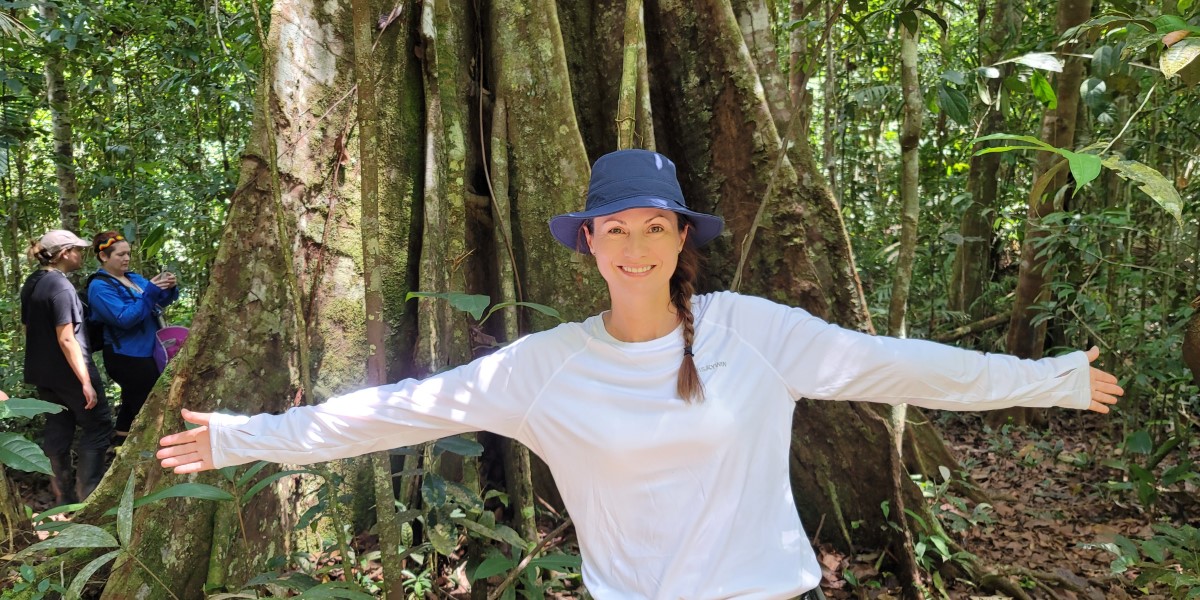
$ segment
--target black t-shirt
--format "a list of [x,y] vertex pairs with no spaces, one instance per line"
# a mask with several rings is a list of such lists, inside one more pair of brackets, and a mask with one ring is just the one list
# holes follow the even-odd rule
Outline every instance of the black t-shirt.
[[90,353],[87,345],[82,304],[72,283],[61,272],[53,270],[37,270],[27,278],[21,290],[21,305],[22,321],[25,326],[26,340],[24,363],[24,381],[35,386],[48,387],[61,382],[63,378],[76,378],[57,340],[56,326],[73,322],[75,337],[81,348],[85,361],[90,361]]

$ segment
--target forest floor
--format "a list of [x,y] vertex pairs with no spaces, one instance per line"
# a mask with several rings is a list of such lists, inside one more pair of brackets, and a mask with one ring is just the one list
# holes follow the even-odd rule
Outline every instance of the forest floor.
[[[1145,464],[1148,455],[1121,456],[1126,433],[1120,429],[1119,421],[1088,413],[1073,413],[1051,422],[1045,431],[1006,427],[993,431],[986,427],[982,415],[965,413],[937,416],[942,435],[960,461],[963,473],[951,473],[951,480],[964,481],[963,472],[989,500],[986,505],[961,498],[967,495],[958,485],[936,487],[932,501],[946,513],[944,520],[949,537],[978,558],[978,564],[1010,581],[1018,592],[972,583],[955,561],[935,559],[937,540],[923,539],[929,561],[924,570],[938,574],[940,581],[928,580],[929,597],[971,600],[999,600],[1013,598],[1079,600],[1173,597],[1163,585],[1146,589],[1133,584],[1138,569],[1113,575],[1111,565],[1116,556],[1102,549],[1085,545],[1112,542],[1118,536],[1139,539],[1154,535],[1151,526],[1159,522],[1200,526],[1200,482],[1194,481],[1159,487],[1153,514],[1144,510],[1135,490],[1112,489],[1128,479],[1124,471],[1114,466],[1127,461]],[[826,574],[821,587],[829,600],[888,600],[902,597],[899,583],[885,569],[889,558],[868,550],[846,555],[824,544],[817,551]],[[44,476],[10,472],[24,501],[37,512],[51,506],[54,502]],[[1159,475],[1187,458],[1200,465],[1200,440],[1174,450],[1153,472]],[[459,597],[462,591],[443,576],[437,583],[454,590],[447,597]],[[331,565],[335,557],[325,557]]]
[[[1148,455],[1121,456],[1125,435],[1117,420],[1090,413],[1075,413],[1051,422],[1045,431],[1007,427],[990,431],[979,414],[946,414],[939,418],[939,430],[969,477],[989,499],[990,507],[962,500],[954,485],[935,496],[939,508],[964,518],[943,519],[951,535],[988,570],[1004,576],[1030,598],[1079,599],[1172,598],[1171,591],[1162,585],[1145,589],[1133,584],[1139,570],[1113,574],[1114,553],[1086,545],[1113,542],[1117,536],[1142,539],[1153,535],[1152,524],[1162,522],[1200,526],[1200,482],[1194,481],[1159,487],[1153,514],[1143,509],[1136,491],[1113,489],[1129,479],[1125,470],[1114,466],[1130,461],[1145,465]],[[869,598],[876,599],[900,598],[896,580],[875,568],[879,554],[867,552],[848,557],[824,546],[819,557],[826,572],[822,588],[829,599]],[[997,600],[1019,597],[967,581],[957,565],[931,560],[943,583],[939,592],[930,580],[930,596],[980,600]],[[1161,474],[1185,459],[1200,463],[1200,443],[1172,451],[1153,473]],[[934,540],[925,540],[927,557],[937,553]]]

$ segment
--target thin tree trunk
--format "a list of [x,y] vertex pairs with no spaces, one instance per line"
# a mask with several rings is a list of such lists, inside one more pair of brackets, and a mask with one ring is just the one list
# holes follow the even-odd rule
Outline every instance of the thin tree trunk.
[[[836,38],[839,28],[832,28],[823,48],[825,55],[823,130],[823,160],[827,182],[835,202],[840,203],[841,199],[838,181],[836,139],[839,122],[837,107],[839,103],[837,80],[837,69]],[[834,11],[839,9],[833,3],[825,2],[825,18],[828,22],[834,20]]]
[[[994,237],[993,217],[998,201],[1000,154],[992,153],[970,157],[967,185],[968,204],[962,218],[960,229],[961,242],[956,251],[952,268],[948,308],[965,313],[973,320],[982,319],[988,308],[974,305],[982,295],[994,269],[992,248]],[[985,64],[994,64],[1020,40],[1021,19],[1011,0],[996,0],[988,20],[984,2],[979,4],[980,55]],[[987,109],[980,130],[980,137],[1002,131],[1004,119],[998,97],[1005,93],[1000,78],[984,81],[994,104]]]
[[[377,150],[379,141],[376,90],[377,69],[373,48],[374,19],[369,0],[352,0],[354,62],[357,93],[357,113],[361,203],[360,207],[365,315],[365,334],[367,346],[366,369],[366,385],[377,386],[386,383],[386,332],[383,310],[382,283],[383,273],[380,265],[379,164]],[[382,580],[384,595],[388,600],[403,600],[406,592],[400,582],[404,565],[399,554],[401,543],[400,524],[397,520],[390,452],[377,452],[370,457],[381,559],[384,574]]]
[[[1051,213],[1060,209],[1071,192],[1064,187],[1069,184],[1066,170],[1057,176],[1041,197],[1030,199],[1024,240],[1022,246],[1018,280],[1006,343],[1007,353],[1024,358],[1040,358],[1043,352],[1046,323],[1034,324],[1037,313],[1031,308],[1046,299],[1046,285],[1053,275],[1046,270],[1047,259],[1038,245],[1049,235],[1041,221]],[[1040,139],[1056,147],[1073,148],[1080,87],[1086,66],[1079,58],[1068,57],[1063,72],[1056,77],[1057,108],[1045,112]],[[1092,0],[1061,0],[1058,6],[1056,30],[1060,33],[1090,18]],[[1010,409],[992,414],[993,423],[1011,419],[1019,423],[1026,423],[1035,415],[1031,409]],[[1050,170],[1051,166],[1062,159],[1051,153],[1039,153],[1034,174],[1035,180]],[[1074,51],[1074,45],[1067,45],[1061,49],[1066,55]]]
[[[80,224],[80,210],[73,152],[73,137],[69,97],[66,86],[61,57],[61,50],[57,44],[46,41],[46,60],[44,68],[47,98],[50,111],[53,140],[53,159],[58,187],[60,220],[62,228],[77,232]],[[48,27],[56,28],[58,17],[57,5],[45,1],[38,4],[39,13]]]
[[919,31],[912,31],[903,23],[900,27],[900,39],[901,77],[904,100],[903,121],[900,134],[901,166],[900,198],[901,202],[901,236],[889,310],[889,335],[906,338],[906,311],[911,285],[917,240],[920,207],[919,190],[919,152],[924,106],[917,70]]

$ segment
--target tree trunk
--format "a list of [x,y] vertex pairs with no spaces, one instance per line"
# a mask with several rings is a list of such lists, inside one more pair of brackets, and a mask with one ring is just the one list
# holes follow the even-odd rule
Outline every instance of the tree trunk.
[[[66,87],[60,48],[57,43],[47,41],[46,50],[45,76],[54,144],[53,159],[58,187],[61,227],[77,233],[80,225],[80,211],[73,151],[73,138],[69,98]],[[49,28],[57,28],[58,13],[56,4],[49,2],[39,2],[38,7],[40,15]]]
[[917,70],[919,30],[910,30],[908,25],[900,24],[900,46],[902,92],[904,99],[903,120],[900,133],[901,163],[900,199],[901,203],[901,236],[890,302],[888,331],[891,336],[906,337],[906,314],[916,250],[920,204],[918,192],[919,178],[919,152],[924,106]]
[[[1063,208],[1063,204],[1070,195],[1068,176],[1065,170],[1056,176],[1043,196],[1030,198],[1024,241],[1022,245],[1018,279],[1006,343],[1007,353],[1024,358],[1040,358],[1043,354],[1046,323],[1033,324],[1037,314],[1032,307],[1045,300],[1047,292],[1046,285],[1053,275],[1046,271],[1046,259],[1037,245],[1049,235],[1041,221],[1047,215]],[[1040,138],[1045,142],[1056,147],[1073,149],[1080,87],[1085,69],[1084,61],[1068,55],[1063,72],[1056,77],[1057,108],[1045,111]],[[1060,33],[1087,20],[1091,13],[1091,0],[1059,0],[1056,30]],[[1019,424],[1029,423],[1035,416],[1033,409],[1008,409],[991,415],[993,423],[1011,420]],[[1061,158],[1056,154],[1045,152],[1038,154],[1034,175],[1035,180],[1050,170]],[[1062,47],[1064,55],[1075,52],[1075,44]]]
[[[970,157],[967,185],[969,200],[960,225],[961,242],[954,257],[949,295],[949,309],[967,314],[971,320],[978,320],[986,316],[986,307],[975,305],[995,269],[992,250],[994,235],[993,221],[997,203],[1000,157],[998,152]],[[1021,16],[1013,7],[1011,0],[995,0],[990,19],[986,19],[985,2],[979,4],[980,55],[985,64],[993,64],[1005,56],[1020,38]],[[1005,93],[1000,78],[984,81],[993,102],[984,115],[979,135],[983,136],[1002,131],[1004,122],[999,97]]]
[[[379,274],[388,339],[390,379],[465,361],[471,355],[465,318],[439,301],[424,300],[403,310],[407,291],[469,291],[548,304],[572,321],[595,313],[605,305],[601,279],[590,265],[572,258],[545,232],[548,217],[581,207],[589,174],[589,155],[614,149],[621,50],[625,2],[555,3],[548,0],[497,0],[475,13],[466,5],[429,0],[382,31],[378,50]],[[369,223],[364,233],[359,167],[370,162],[349,139],[354,120],[352,29],[348,7],[309,0],[280,0],[274,4],[253,142],[244,155],[242,177],[189,344],[136,423],[129,443],[83,519],[95,521],[114,502],[131,468],[137,473],[139,496],[180,480],[136,459],[161,433],[179,429],[178,407],[254,412],[282,410],[298,395],[320,398],[362,385],[369,353],[363,270],[371,272]],[[795,305],[850,328],[872,330],[839,210],[802,134],[787,157],[733,9],[725,0],[663,0],[645,5],[649,105],[655,145],[675,161],[691,205],[726,217],[728,232],[713,243],[703,288],[727,288],[744,247],[746,291]],[[883,502],[920,509],[919,491],[901,473],[886,410],[868,404],[802,401],[796,406],[792,486],[810,534],[825,517],[822,540],[848,545],[884,546],[896,542],[879,506]],[[235,512],[210,502],[172,500],[137,509],[135,551],[181,599],[201,597],[205,582],[233,590],[289,550],[294,484],[284,482],[255,497],[243,510],[249,542],[242,541]],[[949,459],[928,421],[914,417],[903,454],[907,464],[945,464]],[[107,583],[104,598],[167,598],[164,590],[135,568],[119,566]],[[544,329],[557,321],[519,309],[512,333]],[[503,236],[512,247],[510,275],[495,257]],[[371,2],[371,15],[390,15],[395,3]],[[543,476],[534,492],[554,502]],[[745,245],[755,227],[763,230],[757,243]],[[255,381],[254,394],[245,393],[245,381]],[[220,485],[218,476],[197,478]]]

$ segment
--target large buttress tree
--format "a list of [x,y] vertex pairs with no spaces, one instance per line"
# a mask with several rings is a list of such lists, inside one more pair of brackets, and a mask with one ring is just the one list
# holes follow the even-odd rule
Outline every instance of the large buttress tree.
[[[442,302],[403,303],[407,291],[465,291],[550,305],[575,320],[604,307],[601,278],[588,266],[558,247],[545,228],[549,216],[582,207],[590,161],[617,146],[620,83],[630,64],[638,68],[634,146],[652,146],[677,161],[685,193],[695,208],[724,215],[728,232],[711,245],[705,288],[737,288],[800,307],[848,327],[871,331],[840,211],[802,135],[787,155],[755,63],[729,0],[646,2],[640,13],[610,1],[495,0],[475,3],[429,0],[416,4],[372,1],[370,43],[356,39],[349,3],[277,0],[263,34],[266,57],[252,142],[243,154],[241,178],[188,348],[160,384],[82,520],[102,521],[133,472],[139,496],[182,480],[141,457],[162,434],[180,429],[179,410],[277,411],[364,384],[368,357],[363,250],[370,256],[372,293],[380,293],[388,377],[419,375],[469,359],[481,333]],[[902,468],[933,470],[952,461],[927,421],[908,426],[899,445],[886,412],[867,404],[801,401],[797,406],[792,451],[794,493],[809,531],[840,545],[893,546],[904,556],[904,538],[890,533],[880,503],[891,502],[893,519],[918,497]],[[118,560],[104,588],[103,598],[201,598],[203,586],[237,586],[291,549],[297,485],[283,480],[236,512],[215,502],[175,499],[137,509],[132,551],[140,561]],[[367,207],[375,239],[362,239],[356,72],[366,46],[374,64],[378,217]],[[488,324],[491,336],[542,329],[554,323],[540,313],[522,312],[506,326]],[[646,50],[623,60],[628,18],[641,18]],[[79,551],[65,559],[75,567],[96,552]],[[195,479],[223,486],[221,477],[207,473]]]

